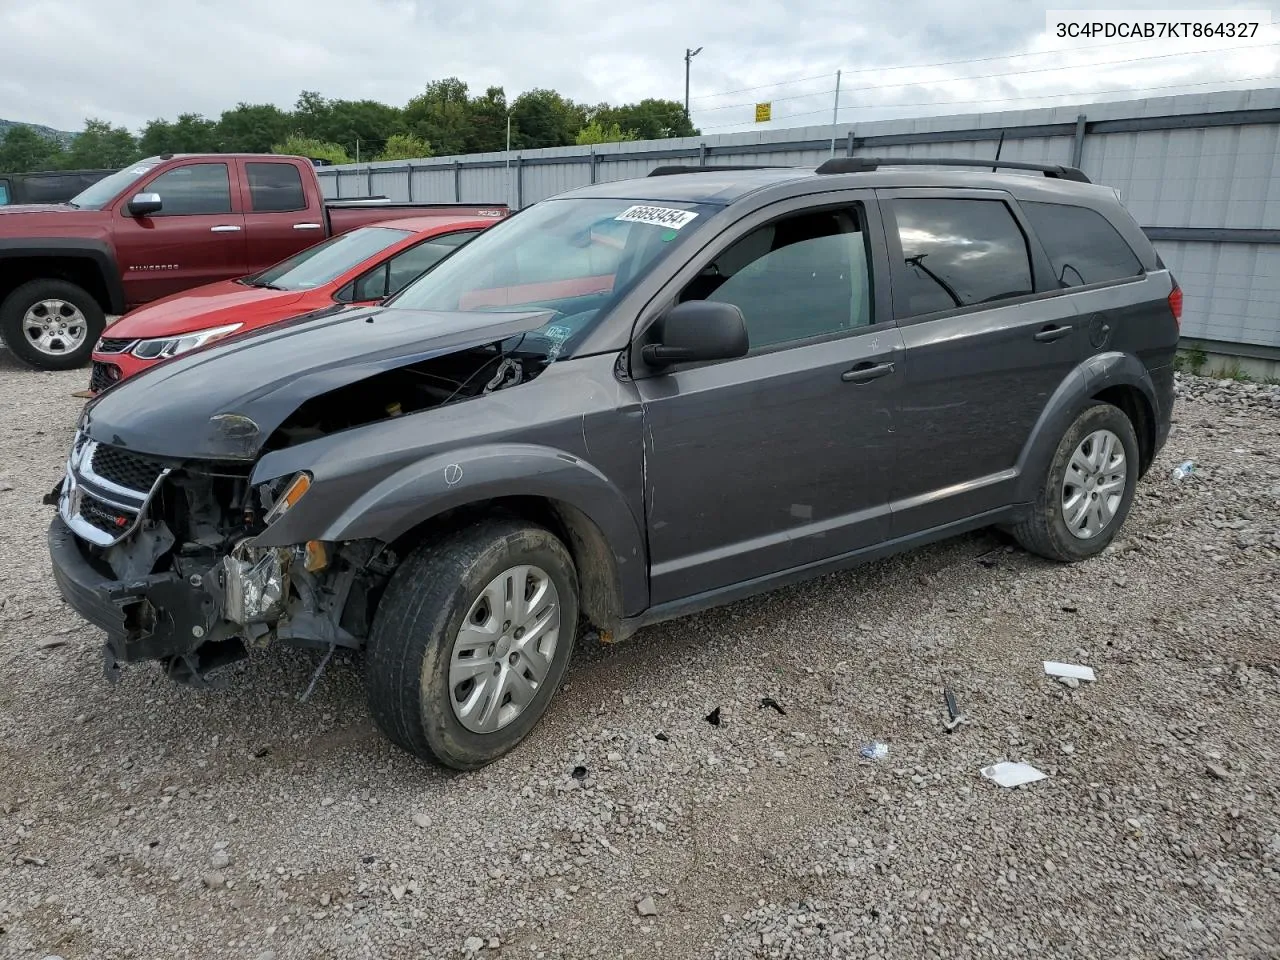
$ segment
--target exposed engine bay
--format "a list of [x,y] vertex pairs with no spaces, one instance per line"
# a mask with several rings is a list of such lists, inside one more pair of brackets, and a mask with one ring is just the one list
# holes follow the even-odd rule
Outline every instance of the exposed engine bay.
[[[63,482],[49,498],[74,536],[76,552],[100,575],[113,583],[112,603],[123,612],[123,636],[108,644],[108,675],[113,676],[112,656],[122,662],[159,659],[172,679],[203,686],[210,671],[247,656],[249,647],[263,647],[275,640],[327,649],[361,647],[368,635],[377,601],[399,560],[387,545],[370,539],[333,543],[314,540],[287,547],[261,547],[254,540],[307,492],[311,477],[307,472],[255,484],[250,481],[256,461],[168,460],[143,455],[78,434]],[[375,374],[304,401],[272,434],[257,456],[341,431],[475,398],[531,381],[547,367],[547,353],[518,353],[522,337],[435,357]]]

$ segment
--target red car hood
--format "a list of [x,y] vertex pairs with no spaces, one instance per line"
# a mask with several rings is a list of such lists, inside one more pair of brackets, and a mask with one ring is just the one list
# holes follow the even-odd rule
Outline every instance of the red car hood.
[[287,318],[295,314],[289,308],[312,291],[281,291],[249,286],[233,281],[225,281],[204,286],[159,300],[130,312],[106,329],[105,336],[112,338],[151,338],[191,332],[238,322],[257,326]]

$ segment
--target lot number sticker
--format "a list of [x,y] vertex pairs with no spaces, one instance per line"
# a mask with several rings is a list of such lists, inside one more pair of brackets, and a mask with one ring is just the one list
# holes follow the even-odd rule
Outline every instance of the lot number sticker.
[[615,217],[615,221],[644,223],[666,227],[670,229],[679,230],[697,217],[697,213],[693,212],[663,207],[643,205],[634,205]]

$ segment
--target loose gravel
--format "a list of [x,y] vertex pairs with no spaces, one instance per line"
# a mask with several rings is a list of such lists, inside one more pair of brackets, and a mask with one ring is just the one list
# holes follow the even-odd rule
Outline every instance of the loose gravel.
[[[1280,388],[1183,379],[1172,439],[1145,481],[1122,538],[1099,559],[1073,567],[1041,562],[988,531],[649,630],[621,646],[582,645],[549,716],[516,753],[480,772],[460,776],[424,766],[389,745],[368,722],[357,657],[335,658],[308,701],[299,702],[320,656],[286,649],[269,651],[232,670],[228,689],[202,694],[173,686],[150,667],[129,668],[114,688],[101,678],[100,636],[58,600],[43,540],[52,509],[39,504],[62,470],[86,373],[38,374],[0,357],[0,886],[0,956],[82,958],[661,957],[665,958],[1278,957],[1280,942]],[[999,787],[978,772],[999,760],[1030,762],[1048,778],[1013,790]],[[1044,659],[1089,664],[1098,675],[1071,688],[1043,674]],[[944,687],[952,690],[965,722],[945,733]],[[862,746],[887,743],[888,756],[864,760]],[[1173,482],[1171,468],[1192,459],[1191,477]]]

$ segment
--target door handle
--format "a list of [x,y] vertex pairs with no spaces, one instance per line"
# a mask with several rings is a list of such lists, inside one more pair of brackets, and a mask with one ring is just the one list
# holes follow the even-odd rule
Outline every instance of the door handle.
[[1048,326],[1042,329],[1033,336],[1035,340],[1041,342],[1053,342],[1072,333],[1073,327],[1069,326]]
[[241,230],[241,227],[237,225],[218,225],[210,228],[210,232],[216,233],[233,232],[237,232]]
[[318,223],[298,223],[293,225],[293,229],[298,230],[315,230],[322,229],[322,225]]
[[885,376],[894,372],[895,366],[893,362],[888,362],[873,364],[868,361],[860,364],[840,374],[842,381],[848,383],[867,383]]

